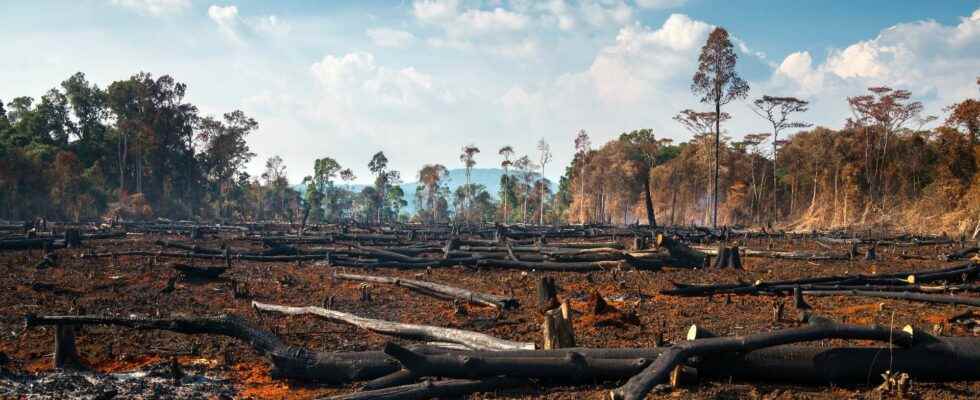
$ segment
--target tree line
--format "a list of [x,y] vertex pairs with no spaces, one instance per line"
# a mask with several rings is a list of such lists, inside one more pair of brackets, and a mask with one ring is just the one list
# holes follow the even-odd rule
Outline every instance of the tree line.
[[[749,98],[750,87],[736,72],[737,57],[727,31],[718,27],[708,36],[692,79],[691,92],[708,110],[680,109],[673,120],[692,137],[684,143],[660,138],[650,129],[633,129],[594,149],[589,134],[582,129],[571,140],[576,152],[556,185],[544,176],[552,157],[550,144],[541,139],[534,149],[521,155],[509,144],[496,150],[501,170],[499,192],[492,195],[484,185],[471,182],[470,173],[482,156],[476,145],[463,145],[458,158],[465,171],[465,183],[450,192],[447,165],[425,164],[416,172],[415,211],[409,216],[401,172],[390,168],[387,156],[379,151],[366,161],[373,183],[356,186],[354,171],[330,157],[317,158],[300,186],[289,183],[282,157],[269,157],[260,176],[250,176],[243,167],[255,157],[246,139],[258,129],[258,122],[237,110],[218,116],[202,115],[196,106],[185,101],[187,86],[169,77],[140,73],[100,88],[78,72],[39,98],[17,97],[0,103],[0,219],[25,220],[38,217],[78,221],[105,218],[149,219],[158,217],[226,221],[280,221],[305,224],[341,222],[379,223],[400,222],[439,223],[619,223],[784,226],[801,228],[836,227],[873,223],[900,225],[919,221],[962,230],[980,227],[980,158],[977,135],[980,130],[980,102],[970,97],[943,109],[944,118],[924,114],[923,106],[906,90],[875,86],[845,99],[852,113],[838,129],[812,126],[806,119],[808,100],[766,93],[748,101],[762,129],[733,140],[722,127],[732,116],[722,108],[737,99]],[[922,128],[939,119],[937,128]]]

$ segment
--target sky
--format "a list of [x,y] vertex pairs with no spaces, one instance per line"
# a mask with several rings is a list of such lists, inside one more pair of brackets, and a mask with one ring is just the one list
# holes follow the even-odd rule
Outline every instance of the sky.
[[574,154],[573,138],[580,129],[586,130],[596,146],[633,129],[652,128],[657,136],[683,142],[692,136],[670,118],[682,109],[708,110],[689,90],[700,49],[712,28],[722,26],[732,34],[739,58],[736,70],[752,86],[748,100],[729,103],[724,110],[734,116],[722,129],[733,138],[766,130],[767,123],[750,111],[749,101],[762,95],[795,96],[811,101],[810,111],[801,118],[819,125],[839,128],[850,114],[845,98],[881,85],[910,90],[930,115],[944,116],[944,106],[977,95],[976,79],[980,72],[980,1],[928,1],[516,0],[289,1],[131,0],[27,1],[0,0],[0,101],[23,95],[39,97],[79,70],[102,87],[142,71],[170,76],[188,85],[187,100],[197,105],[205,116],[240,110],[259,121],[260,127],[247,141],[257,155],[247,168],[254,177],[261,173],[266,158],[280,154],[292,182],[312,173],[314,159],[328,156],[353,169],[360,182],[371,181],[366,163],[380,149],[406,180],[413,180],[422,164],[441,163],[450,168],[461,167],[458,156],[463,145],[478,145],[477,167],[498,166],[498,148],[511,144],[519,155],[537,156],[536,143],[544,138],[555,155],[543,173],[552,178],[559,176]]

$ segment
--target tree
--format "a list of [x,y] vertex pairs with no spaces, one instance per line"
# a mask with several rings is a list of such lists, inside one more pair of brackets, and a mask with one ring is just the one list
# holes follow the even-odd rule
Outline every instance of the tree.
[[656,156],[659,145],[651,129],[642,129],[622,134],[619,139],[624,145],[624,149],[626,158],[635,165],[632,176],[634,182],[639,182],[643,192],[644,202],[648,224],[653,227],[657,226],[653,205],[650,181],[650,172],[656,163],[655,154]]
[[957,128],[963,127],[969,136],[971,145],[977,145],[977,137],[980,132],[980,101],[973,99],[967,99],[951,106],[946,110],[950,111],[950,115],[945,122],[947,126]]
[[[588,135],[584,129],[580,129],[574,141],[576,152],[576,157],[580,164],[579,178],[580,184],[579,194],[583,200],[586,198],[586,191],[585,187],[586,177],[586,165],[585,158],[591,149],[591,141]],[[585,207],[580,207],[579,212],[579,224],[585,224]]]
[[342,212],[342,217],[345,218],[351,217],[351,210],[350,208],[354,205],[351,198],[353,194],[350,188],[350,182],[354,181],[356,177],[352,170],[349,167],[340,171],[339,174],[340,178],[345,182],[345,191],[344,210],[346,210],[346,213]]
[[523,204],[522,223],[527,225],[527,220],[528,202],[532,188],[532,184],[534,180],[534,170],[537,168],[527,155],[523,155],[514,162],[514,167],[520,172],[520,176],[522,180],[522,185],[521,190],[523,197]]
[[[551,161],[552,155],[549,144],[542,137],[538,142],[537,147],[539,154],[539,162],[541,170],[541,177],[544,178],[544,169],[547,163]],[[539,203],[540,213],[539,225],[544,225],[544,187],[543,185],[540,189]]]
[[448,171],[445,166],[438,164],[426,164],[419,172],[419,180],[420,185],[416,190],[416,194],[418,209],[418,213],[422,221],[432,224],[442,221],[445,217],[445,210],[438,207],[440,198],[443,194],[443,182],[448,175]]
[[[281,157],[276,155],[266,160],[265,169],[261,176],[265,181],[266,188],[270,191],[273,215],[278,216],[285,216],[286,207],[286,191],[288,188],[288,181],[286,177],[286,167]],[[261,210],[265,208],[260,204],[260,215],[262,214]]]
[[377,216],[377,222],[382,224],[382,216],[383,202],[385,198],[385,188],[387,181],[387,170],[388,160],[382,151],[375,153],[368,165],[371,172],[376,175],[377,199],[378,203]]
[[[501,161],[501,166],[505,173],[501,177],[501,192],[506,191],[509,186],[511,186],[511,178],[509,174],[509,169],[514,163],[509,159],[513,156],[514,152],[513,148],[509,145],[505,145],[499,149],[498,154],[503,157],[503,161]],[[503,223],[509,223],[508,202],[508,197],[506,193],[502,193],[501,198],[503,206]]]
[[911,92],[904,90],[898,90],[886,87],[872,87],[868,89],[872,94],[850,97],[848,101],[854,117],[848,120],[848,125],[865,130],[865,149],[866,177],[869,187],[869,194],[873,201],[878,198],[882,202],[880,211],[884,212],[887,189],[883,171],[888,158],[891,137],[907,123],[915,119],[923,109],[922,103],[917,101],[911,101]]
[[337,195],[335,192],[332,180],[336,177],[341,168],[337,161],[329,157],[324,157],[315,161],[313,179],[314,185],[313,187],[320,192],[319,198],[322,199],[327,210],[324,214],[328,220],[332,220],[337,214]]
[[230,196],[236,188],[236,180],[242,168],[256,155],[250,151],[246,138],[250,133],[258,128],[258,122],[239,111],[224,114],[222,121],[208,116],[202,120],[198,138],[204,145],[204,151],[201,157],[206,174],[212,185],[212,193],[220,199],[218,211],[221,216],[227,218],[230,204]]
[[[735,70],[737,57],[728,33],[724,28],[718,27],[713,30],[701,50],[698,71],[694,74],[691,88],[694,95],[702,95],[700,102],[714,104],[716,115],[721,115],[721,107],[733,100],[745,98],[748,94],[749,86],[747,82],[740,78]],[[721,118],[715,118],[715,141],[714,174],[712,208],[712,226],[717,227],[718,184],[720,147],[720,126]]]
[[[467,145],[462,148],[462,152],[459,157],[461,162],[463,162],[465,170],[465,175],[466,187],[470,189],[470,177],[472,167],[476,164],[475,157],[480,151],[475,145]],[[468,193],[464,192],[464,196],[463,203],[461,204],[463,211],[468,206],[467,202],[471,201],[472,197],[472,193]]]
[[789,116],[795,113],[802,113],[807,111],[810,102],[793,97],[777,97],[765,95],[753,101],[752,108],[756,114],[770,122],[772,129],[773,146],[772,167],[772,204],[770,218],[770,223],[775,223],[777,204],[777,190],[778,186],[777,175],[777,148],[779,134],[783,129],[803,128],[813,126],[809,123],[801,121],[791,121]]

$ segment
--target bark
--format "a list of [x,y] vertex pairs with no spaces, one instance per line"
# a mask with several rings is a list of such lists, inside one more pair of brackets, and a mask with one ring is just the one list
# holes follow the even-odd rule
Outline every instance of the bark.
[[495,350],[534,349],[534,343],[515,342],[497,338],[480,333],[456,329],[414,324],[407,324],[366,318],[346,313],[314,306],[300,307],[295,307],[265,304],[253,301],[252,306],[258,310],[276,312],[291,315],[315,315],[331,321],[346,323],[377,333],[412,339],[460,344],[472,349]]
[[[820,260],[848,260],[850,255],[842,253],[839,254],[835,253],[804,252],[759,250],[745,248],[740,250],[740,254],[747,257],[756,257],[782,259],[807,260],[815,261]],[[701,246],[695,245],[690,248],[712,256],[718,256],[718,249],[707,246]]]
[[644,193],[645,205],[648,223],[652,227],[656,227],[657,225],[653,206],[651,190],[649,179],[649,175],[644,178]]
[[[813,384],[864,384],[876,382],[885,370],[902,371],[914,376],[916,380],[932,382],[980,380],[980,341],[973,337],[944,337],[931,339],[927,337],[911,348],[849,347],[842,348],[783,346],[760,349],[746,353],[730,352],[706,355],[699,362],[690,364],[697,368],[700,376],[727,380],[732,378],[764,382],[787,382]],[[274,377],[330,384],[348,383],[400,374],[410,377],[409,383],[419,376],[400,372],[400,362],[380,351],[349,352],[345,353],[315,352],[283,344],[274,334],[253,327],[239,317],[226,315],[216,317],[170,318],[157,319],[138,317],[76,316],[26,316],[27,328],[48,325],[113,325],[142,330],[163,330],[186,334],[210,334],[228,336],[245,342],[270,360]],[[599,365],[588,360],[653,360],[670,348],[624,348],[620,349],[578,348],[550,350],[474,351],[449,351],[417,346],[412,352],[419,354],[456,356],[458,363],[463,356],[478,361],[495,359],[485,365],[513,364],[516,360],[545,359],[554,362],[579,358],[573,352],[585,357],[589,368],[596,369]],[[453,374],[466,374],[471,378],[485,373],[496,377],[498,371],[475,362],[477,368],[451,370]],[[507,370],[507,376],[519,377],[523,369]],[[624,379],[634,374],[634,370],[610,379]],[[532,368],[528,375],[541,376],[544,372]],[[898,339],[906,337],[904,333],[893,332]],[[575,375],[561,375],[558,380]]]
[[605,358],[591,357],[572,349],[559,356],[547,356],[543,355],[530,357],[510,356],[495,356],[471,353],[422,354],[389,342],[383,352],[399,362],[404,370],[408,370],[416,376],[436,376],[452,378],[473,378],[502,375],[514,377],[546,379],[570,383],[592,383],[598,380],[619,379],[635,374],[650,364],[652,358]]
[[871,290],[804,290],[803,293],[807,295],[818,296],[849,296],[879,298],[894,299],[931,303],[962,305],[980,307],[980,298],[975,298],[950,295],[906,292],[869,291]]
[[891,330],[881,327],[867,327],[837,324],[826,320],[814,320],[807,326],[766,333],[760,333],[744,336],[722,337],[699,339],[677,343],[669,347],[651,364],[621,387],[610,391],[611,399],[642,400],[655,385],[667,383],[671,370],[693,357],[735,352],[744,353],[763,348],[795,343],[828,339],[849,339],[872,340],[897,344],[904,347],[910,346],[916,338],[904,331]]
[[489,377],[477,380],[469,380],[457,379],[438,381],[426,381],[418,383],[380,389],[362,391],[349,394],[330,397],[325,400],[416,400],[436,398],[453,398],[460,397],[475,393],[488,392],[517,387],[529,384],[526,380],[498,377]]
[[337,273],[334,276],[340,279],[367,282],[390,284],[408,288],[415,291],[432,296],[445,299],[457,299],[467,301],[476,304],[486,305],[500,309],[510,309],[519,307],[519,301],[515,298],[477,292],[431,282],[400,278]]
[[219,267],[215,266],[211,267],[203,267],[181,264],[175,264],[171,267],[186,278],[192,279],[211,280],[219,278],[224,273],[228,270],[228,267]]

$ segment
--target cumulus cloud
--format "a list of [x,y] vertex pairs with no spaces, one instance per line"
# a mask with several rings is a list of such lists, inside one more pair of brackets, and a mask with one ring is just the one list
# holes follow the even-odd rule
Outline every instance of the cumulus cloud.
[[936,112],[943,106],[976,93],[971,86],[980,70],[980,9],[953,25],[944,25],[932,20],[903,23],[882,30],[875,38],[854,43],[842,49],[833,49],[822,63],[816,64],[809,52],[798,52],[788,55],[774,73],[772,83],[799,94],[817,97],[847,96],[863,92],[866,87],[882,85],[911,90],[913,94],[925,97],[927,111]]
[[253,37],[260,34],[268,36],[287,36],[291,30],[291,25],[274,15],[251,17],[241,17],[237,6],[233,5],[224,6],[212,5],[208,8],[208,16],[217,26],[219,31],[230,41],[238,45],[245,45],[247,36]]
[[111,4],[131,9],[146,15],[158,16],[180,12],[191,7],[191,0],[111,0]]
[[685,4],[687,0],[636,0],[636,4],[641,8],[654,9],[663,9],[674,8],[679,7]]
[[211,20],[218,25],[219,31],[231,40],[237,43],[242,42],[236,30],[239,22],[238,8],[233,5],[225,6],[211,5],[208,9],[208,15]]
[[459,0],[416,0],[413,4],[413,15],[422,22],[433,23],[445,22],[451,20],[458,15]]
[[409,32],[395,29],[385,28],[375,28],[366,30],[367,36],[371,39],[374,44],[380,47],[401,48],[411,45],[416,39],[415,35]]

